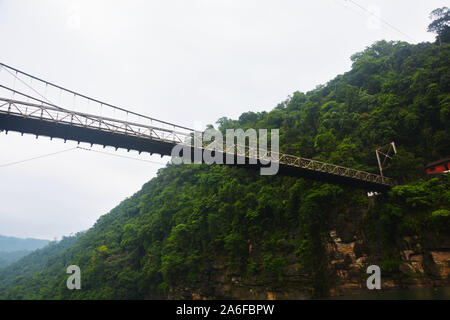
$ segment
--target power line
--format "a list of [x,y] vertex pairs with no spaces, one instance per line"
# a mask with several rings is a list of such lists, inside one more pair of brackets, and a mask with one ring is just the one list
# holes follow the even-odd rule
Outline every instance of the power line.
[[0,168],[14,165],[42,158],[47,157],[54,155],[59,154],[76,149],[76,147],[68,149],[67,149],[60,151],[42,155],[40,156],[35,157],[18,161],[4,164],[0,165]]
[[91,149],[77,146],[76,148],[78,149],[95,152],[98,153],[107,155],[112,156],[128,159],[144,162],[145,162],[162,165],[166,165],[165,163],[154,161],[141,159],[115,154],[110,153],[96,150]]
[[410,39],[414,41],[416,41],[416,40],[401,30],[390,23],[386,20],[378,16],[374,13],[364,7],[356,2],[352,0],[345,0],[343,1],[347,1],[353,4],[369,14],[375,17],[388,26],[392,29],[405,36]]
[[127,159],[156,164],[161,165],[166,165],[165,163],[154,161],[135,158],[121,155],[113,154],[106,152],[99,151],[78,146],[76,147],[75,147],[59,151],[34,157],[18,161],[2,164],[1,163],[0,168],[2,168],[27,162],[34,160],[40,159],[67,152],[73,150],[78,149],[95,152],[98,153]]

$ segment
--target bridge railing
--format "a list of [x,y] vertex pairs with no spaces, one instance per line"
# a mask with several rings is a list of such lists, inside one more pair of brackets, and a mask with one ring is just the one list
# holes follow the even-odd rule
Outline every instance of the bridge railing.
[[[197,139],[197,145],[202,145],[204,150],[217,150],[234,155],[239,155],[246,158],[262,161],[266,163],[270,161],[274,161],[284,165],[306,169],[313,171],[319,172],[356,179],[369,182],[391,186],[395,185],[395,181],[390,178],[360,170],[349,168],[320,161],[282,153],[256,148],[252,148],[246,145],[244,146],[235,144],[231,147],[226,145],[220,146],[215,141],[206,143]],[[185,144],[192,145],[192,142],[185,142]],[[189,141],[196,141],[194,139]]]
[[201,135],[197,136],[194,132],[189,130],[179,131],[153,126],[148,126],[137,123],[73,111],[42,103],[40,104],[32,103],[10,99],[0,97],[0,113],[17,115],[26,118],[31,118],[58,123],[63,123],[73,126],[82,127],[105,131],[117,134],[122,134],[190,146],[200,146],[204,149],[208,150],[222,150],[226,153],[266,162],[273,161],[289,166],[301,168],[370,182],[393,186],[394,182],[392,179],[375,174],[359,170],[336,165],[292,155],[254,148],[247,146],[233,145],[231,149],[226,146],[219,148],[217,144],[213,142],[195,141],[195,139],[201,139]]
[[[36,77],[1,63],[0,64],[0,113],[12,114],[24,117],[88,128],[173,143],[183,144],[191,146],[198,145],[205,149],[213,148],[215,143],[198,141],[194,130],[189,128],[156,119],[130,111],[67,89]],[[340,176],[386,185],[394,186],[394,181],[389,178],[363,171],[344,167],[302,157],[252,148],[248,146],[234,146],[230,149],[222,148],[226,153],[267,162],[275,161],[285,165]]]
[[45,104],[38,104],[3,98],[0,97],[0,113],[17,115],[26,118],[32,118],[50,122],[67,124],[73,126],[89,128],[97,130],[106,131],[113,133],[130,135],[138,137],[177,143],[183,142],[191,136],[189,131],[184,132],[153,126],[148,126],[137,123],[120,120],[89,114],[67,110]]
[[142,126],[155,127],[170,131],[193,132],[192,129],[157,119],[135,112],[131,111],[68,89],[53,83],[34,76],[0,62],[0,97],[7,98],[13,100],[36,104],[41,104],[72,112],[76,112],[82,114],[89,114],[130,123],[135,123]]

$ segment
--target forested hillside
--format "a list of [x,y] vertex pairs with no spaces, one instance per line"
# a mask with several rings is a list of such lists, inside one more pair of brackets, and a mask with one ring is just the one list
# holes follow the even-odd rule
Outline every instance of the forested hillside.
[[76,236],[72,237],[63,237],[61,241],[57,242],[53,241],[43,248],[34,251],[22,258],[17,262],[2,269],[0,273],[0,292],[9,287],[12,295],[17,299],[25,299],[33,297],[37,293],[31,293],[25,294],[23,288],[15,288],[16,284],[20,284],[26,279],[27,281],[41,283],[40,275],[41,271],[52,265],[57,265],[61,268],[64,261],[56,262],[61,259],[60,255],[68,249],[74,244],[77,238]]
[[[450,43],[410,43],[380,41],[352,56],[353,65],[350,71],[307,93],[296,92],[269,112],[246,112],[236,120],[221,118],[217,123],[220,130],[228,128],[279,128],[281,151],[378,173],[374,149],[394,140],[399,150],[386,174],[401,183],[387,194],[377,196],[372,204],[365,191],[285,176],[260,176],[258,172],[221,165],[169,165],[139,191],[100,219],[89,231],[80,235],[64,250],[42,249],[0,272],[0,299],[57,299],[232,298],[302,298],[319,297],[357,291],[365,282],[365,266],[372,264],[380,265],[388,287],[449,284],[445,255],[450,249],[450,181],[448,175],[432,179],[425,176],[424,164],[447,156],[450,149]],[[69,291],[66,287],[66,267],[73,264],[80,266],[82,273],[82,290]]]

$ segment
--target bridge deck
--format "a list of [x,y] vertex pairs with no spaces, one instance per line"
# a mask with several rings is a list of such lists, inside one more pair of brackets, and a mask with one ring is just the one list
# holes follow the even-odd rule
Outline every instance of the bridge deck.
[[[165,128],[124,121],[83,113],[66,110],[42,101],[40,105],[22,101],[0,98],[0,130],[17,132],[39,136],[44,136],[119,148],[170,156],[173,147],[180,143],[185,144],[187,139],[192,137],[193,131],[183,127]],[[279,153],[279,173],[294,176],[302,177],[332,183],[347,185],[371,191],[385,191],[390,189],[394,184],[393,180],[379,175],[309,159]],[[259,168],[263,165],[258,157],[256,164],[249,164],[248,152],[244,155],[233,155],[236,163],[238,157],[245,158],[245,164],[237,164],[235,165],[250,168]],[[227,153],[222,153],[224,159]]]

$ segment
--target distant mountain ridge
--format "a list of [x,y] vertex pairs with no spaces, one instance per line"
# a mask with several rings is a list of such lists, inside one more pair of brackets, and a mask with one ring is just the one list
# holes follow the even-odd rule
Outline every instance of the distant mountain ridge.
[[35,250],[43,247],[47,245],[50,241],[50,240],[30,238],[26,238],[26,239],[14,237],[4,236],[0,235],[0,252],[10,252],[26,250],[29,251]]

